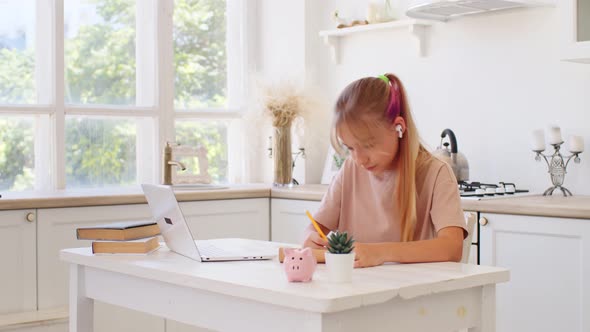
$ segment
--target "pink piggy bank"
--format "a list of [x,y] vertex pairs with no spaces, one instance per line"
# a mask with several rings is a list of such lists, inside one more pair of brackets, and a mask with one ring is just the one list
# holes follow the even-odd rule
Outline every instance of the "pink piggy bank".
[[285,248],[284,251],[285,255],[284,262],[284,268],[289,282],[307,282],[311,281],[314,272],[316,268],[317,262],[310,248],[299,249],[291,248]]

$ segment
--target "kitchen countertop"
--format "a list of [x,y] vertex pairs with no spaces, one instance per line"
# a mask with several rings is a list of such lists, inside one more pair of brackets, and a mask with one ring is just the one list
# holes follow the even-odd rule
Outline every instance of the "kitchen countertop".
[[[46,208],[73,207],[90,206],[113,205],[140,204],[148,204],[140,186],[133,187],[119,188],[101,188],[93,189],[61,190],[46,192],[14,192],[2,193],[2,198],[0,198],[0,210]],[[224,189],[202,190],[183,190],[175,191],[178,201],[191,201],[210,200],[233,199],[256,198],[268,198],[270,195],[270,186],[266,184],[245,184],[243,185],[232,185]]]
[[[147,204],[140,187],[122,188],[91,189],[83,190],[64,190],[49,192],[13,192],[3,193],[0,199],[0,210],[48,208],[112,205],[135,204]],[[508,196],[501,198],[476,200],[470,199],[462,199],[461,203],[464,210],[481,212],[571,218],[590,219],[590,196],[577,196],[569,197],[557,196],[523,195],[521,196]],[[190,201],[255,198],[275,198],[320,201],[329,185],[310,184],[286,188],[273,187],[268,184],[246,184],[242,185],[232,185],[225,189],[203,190],[187,190],[175,191],[178,201]]]
[[590,219],[590,196],[575,196],[565,197],[556,195],[554,196],[542,196],[541,194],[498,198],[478,201],[462,199],[462,205],[464,210],[492,213],[554,217]]
[[328,189],[328,185],[316,184],[305,184],[307,185],[295,186],[290,188],[272,187],[271,190],[271,197],[273,198],[294,199],[303,200],[320,201]]
[[[10,192],[2,193],[0,200],[0,210],[71,207],[113,205],[140,204],[148,204],[139,185],[132,187],[60,190],[43,192]],[[246,184],[242,185],[231,185],[224,189],[202,190],[179,190],[175,191],[176,196],[179,201],[191,201],[252,198],[280,198],[319,201],[327,190],[328,185],[311,184],[287,188],[279,188],[266,184]]]

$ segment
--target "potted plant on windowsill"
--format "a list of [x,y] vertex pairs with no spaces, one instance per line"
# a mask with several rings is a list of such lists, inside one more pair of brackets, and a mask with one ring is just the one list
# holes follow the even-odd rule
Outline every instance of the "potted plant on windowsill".
[[339,282],[352,282],[352,272],[354,264],[355,255],[353,251],[354,247],[353,245],[355,240],[346,232],[335,231],[328,236],[328,244],[327,248],[328,250],[325,254],[325,262],[328,273],[328,277],[330,281]]

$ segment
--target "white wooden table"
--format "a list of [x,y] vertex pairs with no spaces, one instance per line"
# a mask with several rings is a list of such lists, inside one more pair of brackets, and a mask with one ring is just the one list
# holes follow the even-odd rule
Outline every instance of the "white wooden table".
[[[456,263],[396,264],[354,270],[352,283],[340,284],[328,282],[325,266],[320,264],[311,283],[287,283],[282,266],[277,260],[267,261],[216,262],[200,263],[171,252],[165,246],[149,255],[93,255],[89,248],[66,249],[61,251],[61,260],[71,263],[70,282],[70,332],[84,332],[93,330],[93,301],[98,300],[193,325],[220,331],[373,331],[453,331],[468,327],[472,331],[495,332],[495,283],[509,281],[509,271],[505,269]],[[228,239],[236,242],[253,240]],[[267,241],[268,246],[279,246]]]

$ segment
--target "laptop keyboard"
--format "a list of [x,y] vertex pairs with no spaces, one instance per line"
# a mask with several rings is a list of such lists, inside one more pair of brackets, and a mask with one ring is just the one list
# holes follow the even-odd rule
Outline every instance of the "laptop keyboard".
[[198,249],[201,256],[210,257],[218,257],[229,256],[232,254],[231,253],[216,246],[212,245],[204,245],[200,244],[202,245],[198,245]]
[[225,249],[221,246],[209,243],[206,242],[206,241],[199,243],[195,241],[201,257],[204,261],[225,260],[229,259],[236,260],[257,260],[268,259],[273,255],[263,254],[258,251],[247,253],[245,248],[233,249]]

